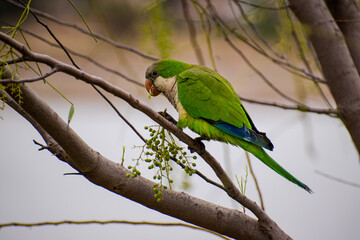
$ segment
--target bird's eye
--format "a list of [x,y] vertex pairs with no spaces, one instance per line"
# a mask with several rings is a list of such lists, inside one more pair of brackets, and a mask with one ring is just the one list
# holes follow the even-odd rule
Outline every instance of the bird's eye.
[[155,71],[152,72],[152,75],[156,77],[159,73],[159,72],[155,70]]

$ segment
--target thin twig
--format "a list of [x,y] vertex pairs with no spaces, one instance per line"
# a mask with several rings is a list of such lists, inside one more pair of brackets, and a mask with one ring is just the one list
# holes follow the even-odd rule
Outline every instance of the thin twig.
[[[34,12],[33,12],[30,7],[29,10],[32,15],[38,23],[44,27],[51,36],[64,51],[67,56],[74,66],[80,69],[73,60],[71,56],[63,45],[53,33],[47,25],[41,21],[40,20]],[[23,5],[24,9],[26,7],[25,2],[24,4],[21,0],[17,0]]]
[[191,19],[189,11],[188,0],[181,0],[184,18],[188,26],[190,42],[193,48],[197,58],[199,64],[201,65],[205,65],[205,62],[202,54],[201,49],[196,39],[196,30],[192,20]]
[[256,48],[262,51],[264,51],[259,44],[255,40],[248,31],[246,27],[241,22],[235,12],[232,2],[236,0],[228,0],[228,4],[232,12],[234,18],[236,22],[240,28],[243,32],[244,34],[240,35],[245,38],[246,37],[242,35],[247,35],[246,41],[248,41],[247,39],[250,39],[252,43],[253,44],[257,47]]
[[[322,114],[328,115],[332,117],[337,117],[338,112],[334,109],[320,109],[308,107],[292,106],[278,103],[255,100],[243,97],[240,97],[241,100],[247,102],[261,105],[270,106],[276,107],[289,110],[294,110],[313,113]],[[74,55],[87,60],[97,66],[105,70],[121,77],[128,81],[137,85],[143,87],[143,84],[135,80],[128,77],[122,73],[114,69],[110,68],[91,58],[85,55],[79,53],[70,49],[67,49],[70,53]],[[61,47],[36,34],[33,33],[25,29],[20,30],[52,46],[57,48],[61,48]],[[8,65],[15,63],[23,62],[25,60],[22,58],[15,59],[9,60],[6,62]]]
[[[240,11],[243,18],[250,28],[255,35],[260,41],[263,44],[277,57],[288,62],[288,61],[285,57],[281,55],[272,48],[269,44],[261,35],[254,25],[247,16],[243,8],[239,2],[245,3],[244,2],[236,0],[234,0],[235,3],[238,7]],[[259,49],[261,49],[260,47]]]
[[[204,180],[209,183],[225,191],[227,190],[220,184],[210,179],[203,174],[199,171],[195,169],[195,174],[196,174]],[[173,161],[179,165],[180,165],[184,170],[186,166],[179,161],[175,160],[177,159],[171,158]]]
[[270,10],[276,10],[274,11],[280,10],[285,8],[289,8],[289,6],[277,7],[272,7],[264,6],[252,3],[247,1],[239,0],[234,0],[235,2],[239,2],[253,7],[261,9]]
[[259,196],[260,204],[262,209],[265,210],[262,194],[260,189],[259,184],[254,172],[251,164],[250,157],[247,151],[245,151],[245,153],[248,164],[250,172],[250,173],[252,176],[254,180],[255,185]]
[[122,120],[129,126],[142,141],[146,143],[146,140],[137,130],[120,112],[108,98],[94,85],[92,83],[91,85],[103,98],[113,109]]
[[[101,92],[95,85],[91,84],[90,84],[99,95],[108,103],[121,119],[123,119],[128,126],[144,141],[146,140],[142,137],[142,136],[132,124],[124,117],[110,100],[103,94]],[[74,66],[78,69],[81,70],[80,68],[75,62],[68,51],[61,43],[57,38],[52,32],[48,26],[38,19],[38,18],[34,12],[30,9],[31,14],[32,14],[38,23],[45,27],[48,32],[52,37],[59,45],[61,48],[65,53],[73,65]],[[57,69],[56,67],[53,69]]]
[[[92,63],[96,66],[121,77],[122,78],[136,85],[143,87],[144,85],[138,81],[135,80],[116,70],[108,67],[88,56],[77,52],[68,48],[67,51],[71,54],[86,60]],[[44,42],[53,47],[60,48],[61,50],[61,47],[59,45],[55,44],[40,36],[25,29],[20,28],[22,29],[20,30]]]
[[215,235],[224,239],[230,240],[231,239],[218,233],[210,230],[193,225],[189,224],[181,223],[156,222],[142,221],[137,221],[115,220],[102,221],[96,220],[80,221],[68,220],[64,220],[62,221],[53,221],[55,222],[50,221],[33,223],[24,223],[16,222],[6,223],[0,224],[0,228],[11,227],[27,227],[50,226],[55,226],[68,224],[71,225],[76,225],[95,224],[99,224],[103,225],[108,224],[122,224],[141,225],[164,226],[175,226],[186,227],[207,232],[211,233]]
[[278,89],[269,79],[252,64],[241,50],[237,47],[234,44],[227,36],[225,40],[226,41],[230,44],[230,45],[242,58],[245,62],[261,79],[272,89],[279,95],[285,99],[291,102],[295,103],[300,106],[305,107],[307,106],[294,99],[288,96]]
[[[98,39],[100,39],[118,48],[126,50],[136,54],[147,59],[152,60],[158,60],[159,58],[152,56],[142,52],[141,51],[129,46],[118,43],[101,35],[97,33],[92,34],[87,30],[75,24],[69,23],[65,21],[60,20],[51,15],[35,9],[31,8],[32,11],[40,16],[59,24],[73,28],[83,33],[91,36],[95,36]],[[12,0],[4,0],[7,2],[17,7],[22,8],[24,7],[17,3]]]
[[205,10],[197,1],[193,0],[192,1],[192,2],[197,12],[200,17],[200,20],[203,32],[204,33],[208,49],[209,55],[211,62],[213,70],[217,72],[215,61],[213,54],[213,50],[212,49],[210,36],[211,30],[211,26],[210,22],[208,18],[206,18],[208,27],[206,27],[203,16],[206,11]]
[[338,117],[338,111],[333,109],[321,109],[308,107],[298,106],[300,105],[292,106],[283,104],[272,102],[270,102],[255,100],[243,97],[239,97],[241,100],[247,102],[261,105],[270,106],[276,107],[288,110],[295,110],[305,112],[315,113],[320,114],[324,114],[333,117]]
[[260,48],[252,44],[245,38],[239,34],[231,27],[226,24],[215,11],[211,11],[210,13],[204,12],[204,14],[206,14],[211,15],[215,23],[217,23],[220,30],[223,32],[224,37],[225,41],[228,37],[226,33],[229,33],[249,46],[257,52],[269,59],[273,62],[277,64],[284,69],[292,73],[300,76],[305,78],[306,79],[314,80],[320,83],[327,84],[327,82],[323,79],[319,77],[309,73],[305,70],[298,67],[292,64],[285,59],[281,59],[273,57],[268,54]]
[[360,184],[355,183],[345,180],[339,178],[317,170],[315,172],[318,174],[335,181],[348,185],[355,187],[360,188]]
[[29,83],[38,81],[43,80],[59,71],[58,70],[55,66],[55,68],[51,69],[52,70],[47,73],[46,73],[41,76],[34,78],[23,79],[19,80],[7,79],[0,79],[0,84],[13,83]]

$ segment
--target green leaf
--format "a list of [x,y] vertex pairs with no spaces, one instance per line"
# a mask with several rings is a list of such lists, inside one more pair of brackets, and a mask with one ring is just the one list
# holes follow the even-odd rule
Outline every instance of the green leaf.
[[74,106],[72,103],[71,106],[68,117],[68,124],[69,124],[74,114],[75,109],[74,111]]

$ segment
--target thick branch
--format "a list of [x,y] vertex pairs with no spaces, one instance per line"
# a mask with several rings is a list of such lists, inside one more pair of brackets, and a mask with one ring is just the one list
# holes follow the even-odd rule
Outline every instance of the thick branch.
[[347,128],[358,151],[360,154],[360,78],[353,61],[343,35],[331,15],[323,0],[315,0],[311,1],[299,0],[290,0],[291,8],[301,23],[311,30],[306,32],[308,32],[310,40],[318,57],[324,75],[327,81],[331,92],[336,102],[339,115]]
[[[24,117],[26,120],[30,122],[33,126],[40,134],[46,143],[47,144],[46,149],[50,151],[53,154],[60,160],[66,162],[69,157],[66,153],[56,142],[43,128],[40,124],[27,113],[17,101],[12,98],[7,94],[3,91],[0,92],[0,97],[3,97],[7,105],[11,106],[14,110]],[[7,71],[5,73],[5,77],[10,78],[11,74]],[[38,150],[42,150],[44,149],[40,149]],[[34,142],[36,143],[35,139]]]
[[360,73],[360,49],[359,45],[360,33],[360,11],[359,6],[357,0],[335,0],[327,1],[328,6],[333,15],[334,18],[342,32],[345,38],[345,40],[358,72]]

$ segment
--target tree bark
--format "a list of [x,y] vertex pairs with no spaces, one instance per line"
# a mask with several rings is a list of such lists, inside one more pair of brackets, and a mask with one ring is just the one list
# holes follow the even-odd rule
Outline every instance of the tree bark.
[[320,0],[304,1],[306,0],[290,0],[290,6],[292,10],[301,23],[308,29],[307,33],[317,55],[324,76],[327,82],[331,92],[336,102],[340,117],[349,132],[358,151],[360,154],[360,79],[359,74],[355,66],[346,41],[341,31],[332,16],[324,1]]
[[350,52],[355,65],[357,69],[358,73],[360,73],[360,47],[359,43],[360,39],[360,11],[358,1],[354,0],[330,0],[332,1],[327,1],[327,5],[344,36],[347,45]]

